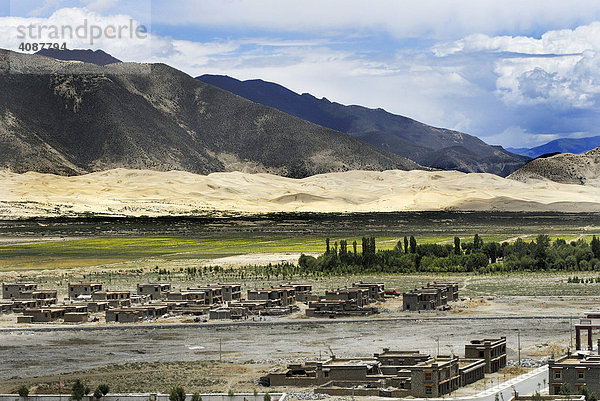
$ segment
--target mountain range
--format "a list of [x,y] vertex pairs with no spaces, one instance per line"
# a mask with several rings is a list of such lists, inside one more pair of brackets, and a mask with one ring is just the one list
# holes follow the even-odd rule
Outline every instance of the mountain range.
[[363,142],[344,133],[309,122],[267,106],[255,103],[209,84],[197,80],[182,72],[163,64],[112,63],[105,66],[81,62],[63,61],[37,55],[30,55],[0,50],[0,167],[18,173],[31,171],[64,175],[75,175],[117,168],[144,169],[161,171],[180,170],[203,174],[221,171],[267,172],[297,178],[322,173],[351,170],[424,169],[420,165],[406,158]]
[[600,146],[600,136],[593,136],[595,137],[579,138],[560,138],[539,146],[531,148],[506,148],[511,152],[534,158],[547,154],[556,153],[567,153],[580,154],[588,151]]
[[511,153],[499,146],[491,146],[474,136],[451,130],[433,127],[403,116],[393,114],[381,109],[372,109],[354,105],[348,106],[329,101],[325,98],[319,99],[307,93],[299,94],[275,83],[258,80],[241,81],[227,76],[217,75],[203,75],[196,78],[201,81],[221,88],[257,103],[272,107],[316,124],[343,132],[363,141],[410,159],[424,166],[446,170],[456,170],[466,172],[485,172],[506,176],[525,164],[531,158]]
[[529,182],[533,180],[548,180],[560,183],[569,184],[577,184],[591,186],[600,187],[600,146],[585,153],[578,155],[567,153],[562,153],[547,157],[543,157],[535,159],[515,172],[508,176],[508,178],[524,182]]

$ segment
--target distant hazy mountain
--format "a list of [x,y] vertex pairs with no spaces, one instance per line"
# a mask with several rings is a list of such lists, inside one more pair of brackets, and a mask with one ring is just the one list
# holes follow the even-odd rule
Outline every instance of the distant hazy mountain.
[[538,158],[530,162],[518,170],[511,174],[508,178],[526,182],[533,179],[546,179],[560,183],[571,184],[579,184],[600,187],[600,146],[583,154],[579,155],[568,153],[557,154],[553,156]]
[[545,154],[557,152],[562,153],[568,153],[579,154],[590,150],[600,146],[600,136],[594,136],[596,137],[576,138],[561,138],[533,148],[506,148],[511,152],[534,158]]
[[44,49],[37,52],[36,54],[61,60],[70,61],[81,61],[86,63],[90,63],[102,66],[120,62],[122,61],[101,50],[94,51],[89,49],[85,50],[76,49],[72,50],[48,49]]
[[422,167],[412,161],[362,142],[346,134],[316,125],[272,108],[257,104],[197,80],[164,64],[143,65],[132,63],[116,63],[105,66],[83,63],[66,63],[38,55],[29,55],[0,50],[0,168],[18,172],[34,171],[70,175],[116,168],[147,169],[163,171],[180,170],[203,174],[221,171],[269,172],[290,177],[303,177],[319,173],[350,170],[418,169]]
[[432,127],[403,116],[391,114],[382,109],[371,109],[359,106],[347,106],[331,102],[325,98],[318,99],[307,93],[300,95],[280,85],[260,80],[241,81],[227,76],[215,75],[204,75],[196,78],[201,81],[221,88],[258,103],[269,106],[319,125],[347,133],[366,142],[413,160],[422,165],[442,169],[469,172],[487,172],[505,176],[516,170],[527,162],[530,158],[511,153],[498,146],[490,146],[474,136],[455,131]]

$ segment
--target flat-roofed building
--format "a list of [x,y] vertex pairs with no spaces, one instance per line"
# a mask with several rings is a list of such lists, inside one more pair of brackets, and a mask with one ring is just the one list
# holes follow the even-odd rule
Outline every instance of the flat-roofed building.
[[83,323],[88,322],[88,313],[86,312],[68,312],[64,314],[63,319],[65,323]]
[[353,283],[352,287],[363,288],[368,290],[368,296],[371,302],[385,301],[385,283],[365,283],[361,281],[357,283]]
[[465,358],[472,359],[483,359],[485,362],[485,373],[494,373],[506,366],[507,357],[506,356],[506,337],[499,337],[501,338],[492,339],[472,340],[470,343],[465,345]]
[[555,395],[559,394],[561,386],[566,383],[572,393],[579,393],[585,385],[590,393],[600,394],[600,356],[594,355],[575,354],[561,357],[557,359],[552,358],[548,361],[549,375],[549,391],[550,395]]
[[461,358],[459,361],[460,385],[465,386],[475,382],[484,378],[485,374],[486,364],[483,359],[471,359]]
[[450,282],[432,282],[427,284],[427,288],[440,288],[442,291],[442,297],[446,297],[448,302],[454,301],[458,301],[458,296],[459,288],[458,283]]
[[342,288],[335,290],[329,290],[325,292],[325,300],[335,300],[350,301],[355,303],[357,307],[361,307],[365,306],[370,303],[369,298],[369,289],[364,288],[353,287],[355,288]]
[[289,287],[294,288],[296,301],[301,302],[307,302],[309,297],[312,293],[312,285],[308,284],[294,283],[287,283],[282,286],[285,287]]
[[157,304],[153,305],[148,305],[135,307],[108,309],[105,316],[107,322],[111,322],[130,323],[145,319],[151,320],[156,319],[168,313],[168,305],[164,304]]
[[155,300],[166,299],[167,293],[171,291],[171,283],[147,283],[143,284],[137,284],[137,295],[146,295],[150,296],[151,300]]
[[32,316],[32,323],[47,322],[51,322],[63,318],[66,312],[65,308],[32,308],[23,310],[23,315]]
[[203,291],[205,294],[205,305],[215,305],[223,303],[223,291],[222,287],[218,286],[214,286],[208,285],[210,286],[202,286],[198,287],[188,288],[187,291]]
[[247,295],[248,300],[257,301],[267,301],[267,307],[276,306],[288,306],[296,303],[295,292],[294,288],[290,287],[274,287],[272,288],[262,289],[248,290]]
[[248,311],[247,308],[241,307],[225,307],[221,307],[214,309],[209,310],[209,316],[210,320],[214,320],[231,319],[237,320],[242,319],[248,315]]
[[37,290],[39,284],[31,282],[25,282],[21,283],[3,283],[2,286],[3,299],[21,299],[21,293],[27,291],[32,291]]
[[70,299],[75,299],[82,295],[87,296],[87,295],[91,296],[94,292],[98,291],[102,291],[103,287],[103,284],[99,282],[73,282],[68,284],[68,295]]
[[56,303],[58,295],[57,294],[57,290],[38,289],[34,290],[20,291],[20,299],[28,299],[51,300],[52,303]]
[[391,350],[388,348],[383,348],[383,352],[374,354],[374,357],[381,363],[381,367],[390,366],[394,366],[403,367],[417,364],[431,359],[430,355],[422,353],[417,350]]
[[224,302],[235,301],[241,300],[241,284],[233,283],[223,284],[218,284],[214,285],[221,287],[222,291],[222,299]]
[[109,303],[109,306],[115,308],[129,306],[131,305],[131,295],[130,291],[108,291],[100,290],[102,291],[97,291],[92,294],[92,301],[105,301]]
[[415,397],[436,398],[456,390],[460,387],[460,382],[459,359],[457,356],[440,356],[433,359],[410,367],[411,375],[411,394]]
[[206,304],[206,295],[207,297],[206,291],[202,290],[183,290],[181,291],[173,291],[169,292],[167,296],[167,300],[172,301],[192,301],[202,305]]
[[435,310],[442,305],[446,304],[446,300],[442,296],[442,290],[439,288],[422,288],[420,289],[416,289],[403,293],[403,310],[414,311],[428,311]]

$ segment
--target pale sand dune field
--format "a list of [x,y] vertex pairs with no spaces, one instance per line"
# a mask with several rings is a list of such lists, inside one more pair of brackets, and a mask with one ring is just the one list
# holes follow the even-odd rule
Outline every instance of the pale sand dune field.
[[301,179],[292,179],[269,174],[251,174],[239,172],[214,173],[205,176],[179,171],[163,172],[118,169],[78,176],[68,177],[35,173],[16,174],[0,171],[0,218],[92,214],[148,216],[198,214],[214,211],[250,213],[277,212],[378,212],[443,210],[562,211],[575,212],[600,211],[600,188],[563,184],[541,180],[524,183],[488,174],[469,174],[452,171],[387,171],[383,172],[357,171],[323,174]]

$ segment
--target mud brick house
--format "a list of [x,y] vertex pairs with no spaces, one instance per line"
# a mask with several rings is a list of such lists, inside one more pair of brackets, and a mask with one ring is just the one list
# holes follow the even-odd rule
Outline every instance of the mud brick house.
[[33,291],[38,289],[38,283],[26,282],[28,283],[2,283],[2,289],[3,299],[21,299],[21,293],[28,291]]
[[103,287],[103,284],[99,282],[74,282],[68,284],[68,295],[70,299],[75,299],[82,295],[87,295],[91,296],[94,292],[98,291],[102,291]]
[[147,283],[143,284],[137,284],[137,295],[145,295],[149,296],[151,300],[159,300],[166,299],[168,291],[171,291],[171,284],[167,283]]
[[493,373],[506,366],[506,337],[502,337],[495,339],[472,340],[469,344],[465,345],[465,358],[478,359],[483,359],[485,362],[485,373]]

